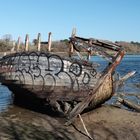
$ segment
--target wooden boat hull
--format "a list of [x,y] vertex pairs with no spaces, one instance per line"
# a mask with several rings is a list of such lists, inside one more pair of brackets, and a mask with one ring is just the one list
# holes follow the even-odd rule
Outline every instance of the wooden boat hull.
[[[87,49],[88,54],[94,52],[106,58],[109,62],[107,66],[102,72],[97,71],[97,66],[92,62],[83,60],[80,56],[80,59],[74,58],[62,57],[56,54],[40,52],[21,52],[8,55],[4,57],[0,60],[1,70],[0,74],[1,82],[9,87],[13,93],[20,94],[25,94],[22,92],[26,92],[30,96],[35,96],[41,99],[44,99],[46,103],[56,109],[56,111],[61,112],[66,115],[68,115],[69,119],[73,118],[85,110],[94,108],[103,103],[107,100],[112,97],[114,89],[113,84],[113,73],[116,67],[120,62],[123,57],[124,53],[123,49],[118,46],[114,44],[109,44],[101,41],[88,39],[78,38],[80,37],[71,38],[71,42],[74,47],[76,51],[81,51],[77,47],[84,46],[84,50]],[[118,52],[112,56],[106,52],[106,49],[110,49]],[[104,47],[107,48],[103,50],[98,47]]]
[[[12,71],[5,73],[1,73],[1,79],[2,83],[9,87],[12,92],[18,94],[25,94],[20,92],[24,91],[24,93],[26,88],[28,93],[29,94],[34,95],[39,98],[44,99],[49,102],[50,105],[55,108],[56,104],[65,104],[65,103],[69,105],[69,110],[68,108],[67,113],[78,103],[87,97],[93,90],[96,86],[96,84],[100,78],[100,73],[96,72],[96,69],[90,67],[85,64],[81,64],[76,61],[72,62],[61,57],[55,54],[35,53],[36,52],[25,53],[20,53],[10,55],[4,58],[3,57],[3,62],[7,63],[10,62],[10,64],[6,66]],[[102,103],[108,99],[112,96],[113,88],[113,84],[112,75],[110,74],[103,80],[103,84],[99,88],[94,96],[93,100],[90,104],[90,108],[96,107],[97,105]],[[2,79],[3,76],[3,81]]]

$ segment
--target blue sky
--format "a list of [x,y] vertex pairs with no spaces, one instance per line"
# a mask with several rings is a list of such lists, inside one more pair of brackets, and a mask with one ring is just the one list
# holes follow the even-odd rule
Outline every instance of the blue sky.
[[119,40],[128,41],[136,41],[140,42],[140,0],[0,0],[0,38],[5,34],[11,34],[15,40],[20,35],[24,41],[25,34],[28,33],[31,39],[36,38],[38,32],[40,32],[42,36],[42,40],[47,40],[47,34],[51,31],[53,35],[53,40],[57,40],[69,38],[73,27],[76,27],[77,31],[77,35],[84,37],[91,37],[95,38],[106,39],[114,41],[121,41]]

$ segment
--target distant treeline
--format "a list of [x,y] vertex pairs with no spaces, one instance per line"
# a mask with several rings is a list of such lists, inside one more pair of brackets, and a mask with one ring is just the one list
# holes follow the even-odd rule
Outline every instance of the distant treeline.
[[[127,53],[134,54],[140,54],[140,42],[136,42],[132,41],[131,42],[119,41],[114,42],[122,46],[123,48],[124,46],[124,48]],[[0,52],[3,52],[12,50],[15,45],[16,47],[16,41],[13,41],[11,36],[10,35],[6,35],[1,39],[0,40]],[[68,52],[69,50],[69,41],[66,39],[58,41],[53,41],[52,44],[52,52]],[[33,41],[29,43],[29,46],[30,50],[35,50],[36,48],[36,43],[34,41],[33,39]],[[22,41],[21,43],[21,49],[25,48],[24,47],[24,43]],[[43,50],[47,48],[47,46],[42,45],[42,50],[45,51]]]
[[118,41],[114,42],[118,44],[120,44],[123,48],[124,46],[125,51],[128,53],[133,54],[140,54],[140,43],[138,42],[130,41],[132,42]]

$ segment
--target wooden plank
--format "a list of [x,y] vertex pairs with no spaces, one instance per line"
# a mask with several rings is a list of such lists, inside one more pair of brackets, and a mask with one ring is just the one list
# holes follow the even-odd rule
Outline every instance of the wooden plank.
[[120,51],[116,57],[116,59],[113,63],[113,64],[110,65],[106,68],[101,76],[101,77],[98,81],[95,88],[91,91],[87,97],[88,98],[86,98],[81,102],[77,105],[75,107],[70,113],[68,117],[68,119],[71,121],[68,121],[68,124],[71,123],[71,122],[73,119],[74,118],[79,114],[86,108],[88,107],[89,103],[93,100],[94,96],[94,93],[95,95],[97,91],[100,87],[105,81],[105,79],[108,75],[112,74],[112,73],[117,65],[119,64],[124,54],[123,50],[121,53]]
[[51,42],[52,44],[51,40],[52,42],[51,37],[52,33],[50,32],[49,31],[48,38],[48,50],[50,53],[51,49]]
[[42,34],[38,33],[37,42],[37,50],[40,51],[41,49],[41,35]]
[[89,92],[88,96],[81,102],[75,106],[75,107],[70,113],[68,116],[69,121],[68,122],[67,124],[69,125],[77,115],[81,113],[84,109],[88,107],[89,103],[93,100],[94,96],[95,93],[96,95],[97,90],[100,88],[103,83],[104,81],[105,83],[105,78],[108,78],[106,77],[110,75],[107,74],[103,76],[102,76],[97,83],[95,88]]
[[29,49],[29,36],[30,35],[26,34],[25,41],[25,51],[28,51]]
[[128,73],[119,79],[119,80],[114,82],[115,87],[117,87],[117,88],[125,82],[123,81],[125,81],[133,76],[136,72],[137,71],[132,71]]
[[125,99],[118,97],[118,101],[125,106],[131,109],[133,109],[139,112],[140,112],[140,105],[138,105],[135,103],[127,99]]
[[[82,40],[78,40],[75,38],[71,38],[71,42],[73,45],[75,50],[76,50],[80,52],[80,48],[89,53],[89,47],[92,55],[93,51],[95,53],[93,54],[99,55],[104,58],[110,62],[112,62],[112,61],[114,57],[106,52],[106,51],[99,47],[98,48],[99,44],[98,46],[96,45],[91,44],[91,42],[89,39],[88,42],[83,42]],[[82,44],[82,47],[81,45],[79,46],[78,46],[77,43],[81,44],[80,43]]]
[[16,50],[18,53],[20,46],[21,39],[22,38],[18,37]]

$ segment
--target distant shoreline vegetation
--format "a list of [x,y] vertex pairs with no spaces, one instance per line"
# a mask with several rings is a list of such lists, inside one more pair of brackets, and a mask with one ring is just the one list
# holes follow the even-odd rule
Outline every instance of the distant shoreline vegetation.
[[[115,41],[115,43],[120,45],[125,48],[124,49],[126,52],[126,54],[140,54],[140,42],[136,42],[132,41],[131,42],[119,41]],[[6,52],[11,51],[14,47],[15,45],[16,47],[17,42],[13,40],[11,35],[7,34],[8,35],[4,35],[0,40],[0,52]],[[68,39],[64,39],[64,40],[57,41],[53,41],[52,44],[52,52],[68,52],[69,50],[68,43]],[[36,43],[34,42],[35,38],[32,42],[29,42],[29,46],[30,50],[36,50]],[[20,49],[23,50],[24,46],[24,42],[21,42],[20,45]],[[46,48],[47,47],[43,45],[42,47],[41,45],[41,49],[44,51]]]
[[127,54],[140,54],[140,43],[138,42],[130,41],[132,42],[119,41],[114,42],[118,44],[119,44],[123,47],[124,47],[125,50]]

